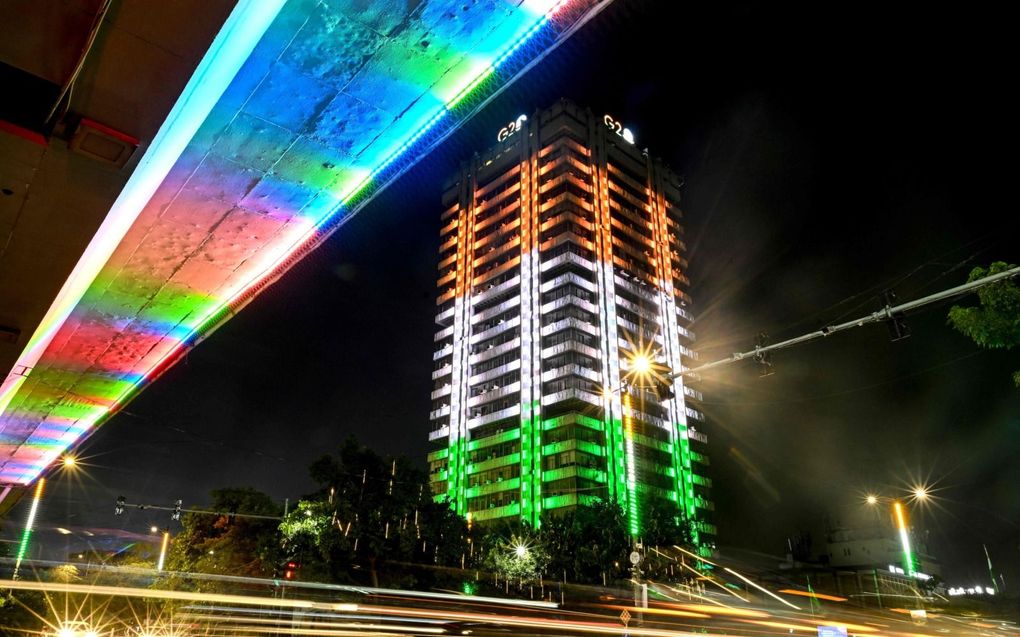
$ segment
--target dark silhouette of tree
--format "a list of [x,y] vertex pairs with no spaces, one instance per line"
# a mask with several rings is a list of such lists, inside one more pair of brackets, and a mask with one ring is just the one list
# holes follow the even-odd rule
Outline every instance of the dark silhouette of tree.
[[[1012,279],[1005,279],[982,287],[977,292],[979,307],[954,306],[950,309],[948,317],[950,325],[973,340],[979,346],[991,349],[1010,349],[1020,344],[1020,289]],[[987,268],[979,267],[972,269],[967,281],[972,281],[1017,267],[1003,262],[994,262]],[[1020,370],[1013,373],[1014,383],[1020,388]]]
[[[183,530],[173,537],[166,561],[166,570],[261,577],[271,576],[280,558],[280,538],[277,520],[244,518],[232,514],[249,514],[278,517],[282,512],[281,507],[267,495],[254,489],[245,487],[219,489],[211,492],[211,505],[206,508],[210,513],[186,513],[182,519]],[[215,584],[202,584],[203,589]]]
[[346,440],[335,455],[324,456],[310,465],[310,475],[320,486],[318,491],[303,499],[281,524],[285,552],[301,564],[302,578],[341,582],[358,580],[359,572],[368,571],[372,586],[379,585],[382,577],[391,585],[413,585],[424,576],[421,569],[411,576],[405,566],[459,566],[467,550],[467,525],[446,504],[433,501],[427,474],[403,456],[384,458],[352,437]]
[[549,572],[551,577],[559,579],[565,576],[569,581],[596,584],[602,584],[604,574],[608,581],[624,575],[631,544],[624,512],[618,504],[597,499],[593,504],[580,506],[567,512],[543,518],[541,538],[550,557]]

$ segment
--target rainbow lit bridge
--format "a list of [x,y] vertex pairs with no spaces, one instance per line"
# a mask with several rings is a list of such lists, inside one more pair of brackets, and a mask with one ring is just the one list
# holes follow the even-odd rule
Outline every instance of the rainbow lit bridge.
[[[17,358],[0,385],[0,501],[41,475],[63,451],[81,441],[141,390],[346,221],[386,185],[436,145],[495,94],[597,12],[607,2],[539,0],[378,1],[240,0],[229,14],[157,133],[141,142],[144,153],[41,319],[21,326]],[[24,133],[20,137],[40,145],[63,143]],[[19,135],[17,126],[4,126],[0,136]]]

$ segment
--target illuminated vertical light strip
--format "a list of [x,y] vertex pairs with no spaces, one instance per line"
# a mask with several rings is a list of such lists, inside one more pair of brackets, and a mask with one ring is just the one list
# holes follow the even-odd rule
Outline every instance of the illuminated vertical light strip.
[[0,415],[5,410],[60,328],[77,305],[181,154],[277,15],[287,0],[240,0],[224,24],[118,197],[14,365],[14,370],[23,369],[23,374],[9,374],[0,386]]
[[160,553],[157,565],[157,571],[163,571],[164,569],[165,560],[169,543],[169,539],[170,535],[169,530],[165,530],[163,534]]
[[29,513],[19,547],[13,572],[13,579],[17,579],[20,566],[27,552],[31,534],[33,529],[35,519],[43,491],[45,482],[45,478],[41,478],[37,483]]
[[601,313],[604,319],[600,327],[600,348],[602,355],[607,398],[605,405],[606,410],[607,475],[612,482],[610,493],[615,500],[626,505],[629,501],[626,476],[625,446],[623,424],[624,417],[621,396],[621,377],[619,361],[619,342],[615,303],[615,277],[612,259],[611,211],[609,203],[608,182],[604,177],[605,164],[604,135],[596,124],[589,127],[588,162],[592,186],[591,211],[598,239],[595,267]]
[[903,556],[904,566],[909,576],[914,576],[916,573],[916,567],[914,558],[910,544],[906,519],[903,509],[902,503],[898,501],[894,501],[893,506],[897,527],[903,551]]
[[[126,232],[247,58],[286,0],[243,0],[234,9],[165,122],[84,255],[67,281],[14,368],[25,373],[10,374],[0,386],[0,416],[4,411],[47,346],[101,269]],[[309,226],[309,230],[290,246],[277,252],[278,256],[263,271],[226,294],[227,299],[209,310],[176,345],[132,385],[124,389],[111,406],[88,417],[90,427],[143,387],[145,383],[200,335],[219,322],[231,306],[270,276],[296,252],[317,239],[322,228],[347,204],[364,193],[375,178],[440,122],[458,102],[479,86],[547,23],[552,15],[564,5],[566,1],[556,3],[522,36],[516,40],[444,107],[440,107],[428,122],[381,163],[336,206]],[[22,478],[27,485],[46,464],[39,464]]]
[[629,392],[623,392],[623,416],[626,456],[627,496],[627,512],[630,532],[633,537],[637,537],[640,533],[640,521],[636,491],[637,484],[633,424],[634,417],[633,412],[632,399]]
[[[532,181],[538,176],[533,174],[532,163],[526,136],[520,138],[519,187],[519,225],[520,281],[518,290],[521,319],[520,323],[521,395],[521,433],[520,437],[521,459],[521,478],[520,482],[521,518],[533,526],[537,518],[535,496],[535,483],[541,481],[541,475],[535,475],[535,420],[533,410],[533,386],[535,374],[541,374],[540,368],[535,368],[532,354],[534,314],[533,310],[532,287],[533,270],[537,265],[536,255],[532,252],[532,215],[533,200],[530,193],[538,186]],[[532,128],[529,122],[527,129]]]
[[[667,202],[663,188],[661,172],[650,157],[646,157],[647,180],[646,184],[649,206],[648,211],[653,221],[653,239],[655,246],[654,264],[658,279],[660,333],[665,337],[664,350],[670,370],[682,370],[682,363],[670,249],[670,234],[667,213]],[[692,496],[693,484],[689,450],[689,440],[686,434],[686,401],[683,394],[682,377],[676,377],[671,382],[675,398],[668,401],[667,407],[669,428],[670,454],[674,477],[673,498],[686,521],[694,522],[696,514]],[[696,528],[691,523],[692,539],[696,544],[700,544]]]

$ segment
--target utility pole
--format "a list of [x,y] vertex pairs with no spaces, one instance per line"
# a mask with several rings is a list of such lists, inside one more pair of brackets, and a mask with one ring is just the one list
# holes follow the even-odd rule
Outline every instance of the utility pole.
[[735,362],[751,357],[770,372],[771,366],[770,352],[782,349],[828,336],[832,334],[872,323],[889,322],[893,340],[898,340],[909,335],[902,318],[906,312],[943,300],[963,295],[990,284],[1020,275],[1020,266],[914,300],[894,306],[889,305],[895,298],[888,294],[884,298],[886,304],[882,309],[850,321],[824,327],[819,330],[770,345],[762,345],[764,333],[760,334],[758,338],[759,345],[749,352],[734,353],[730,357],[670,374],[667,378],[670,379],[697,374],[703,371]]

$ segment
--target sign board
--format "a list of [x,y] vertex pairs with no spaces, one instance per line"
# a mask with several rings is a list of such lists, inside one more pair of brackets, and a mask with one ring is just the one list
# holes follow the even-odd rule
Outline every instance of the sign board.
[[627,626],[631,617],[631,615],[626,608],[620,613],[620,619],[624,626]]
[[818,637],[848,637],[847,628],[844,626],[834,625],[825,625],[823,626],[818,626]]

